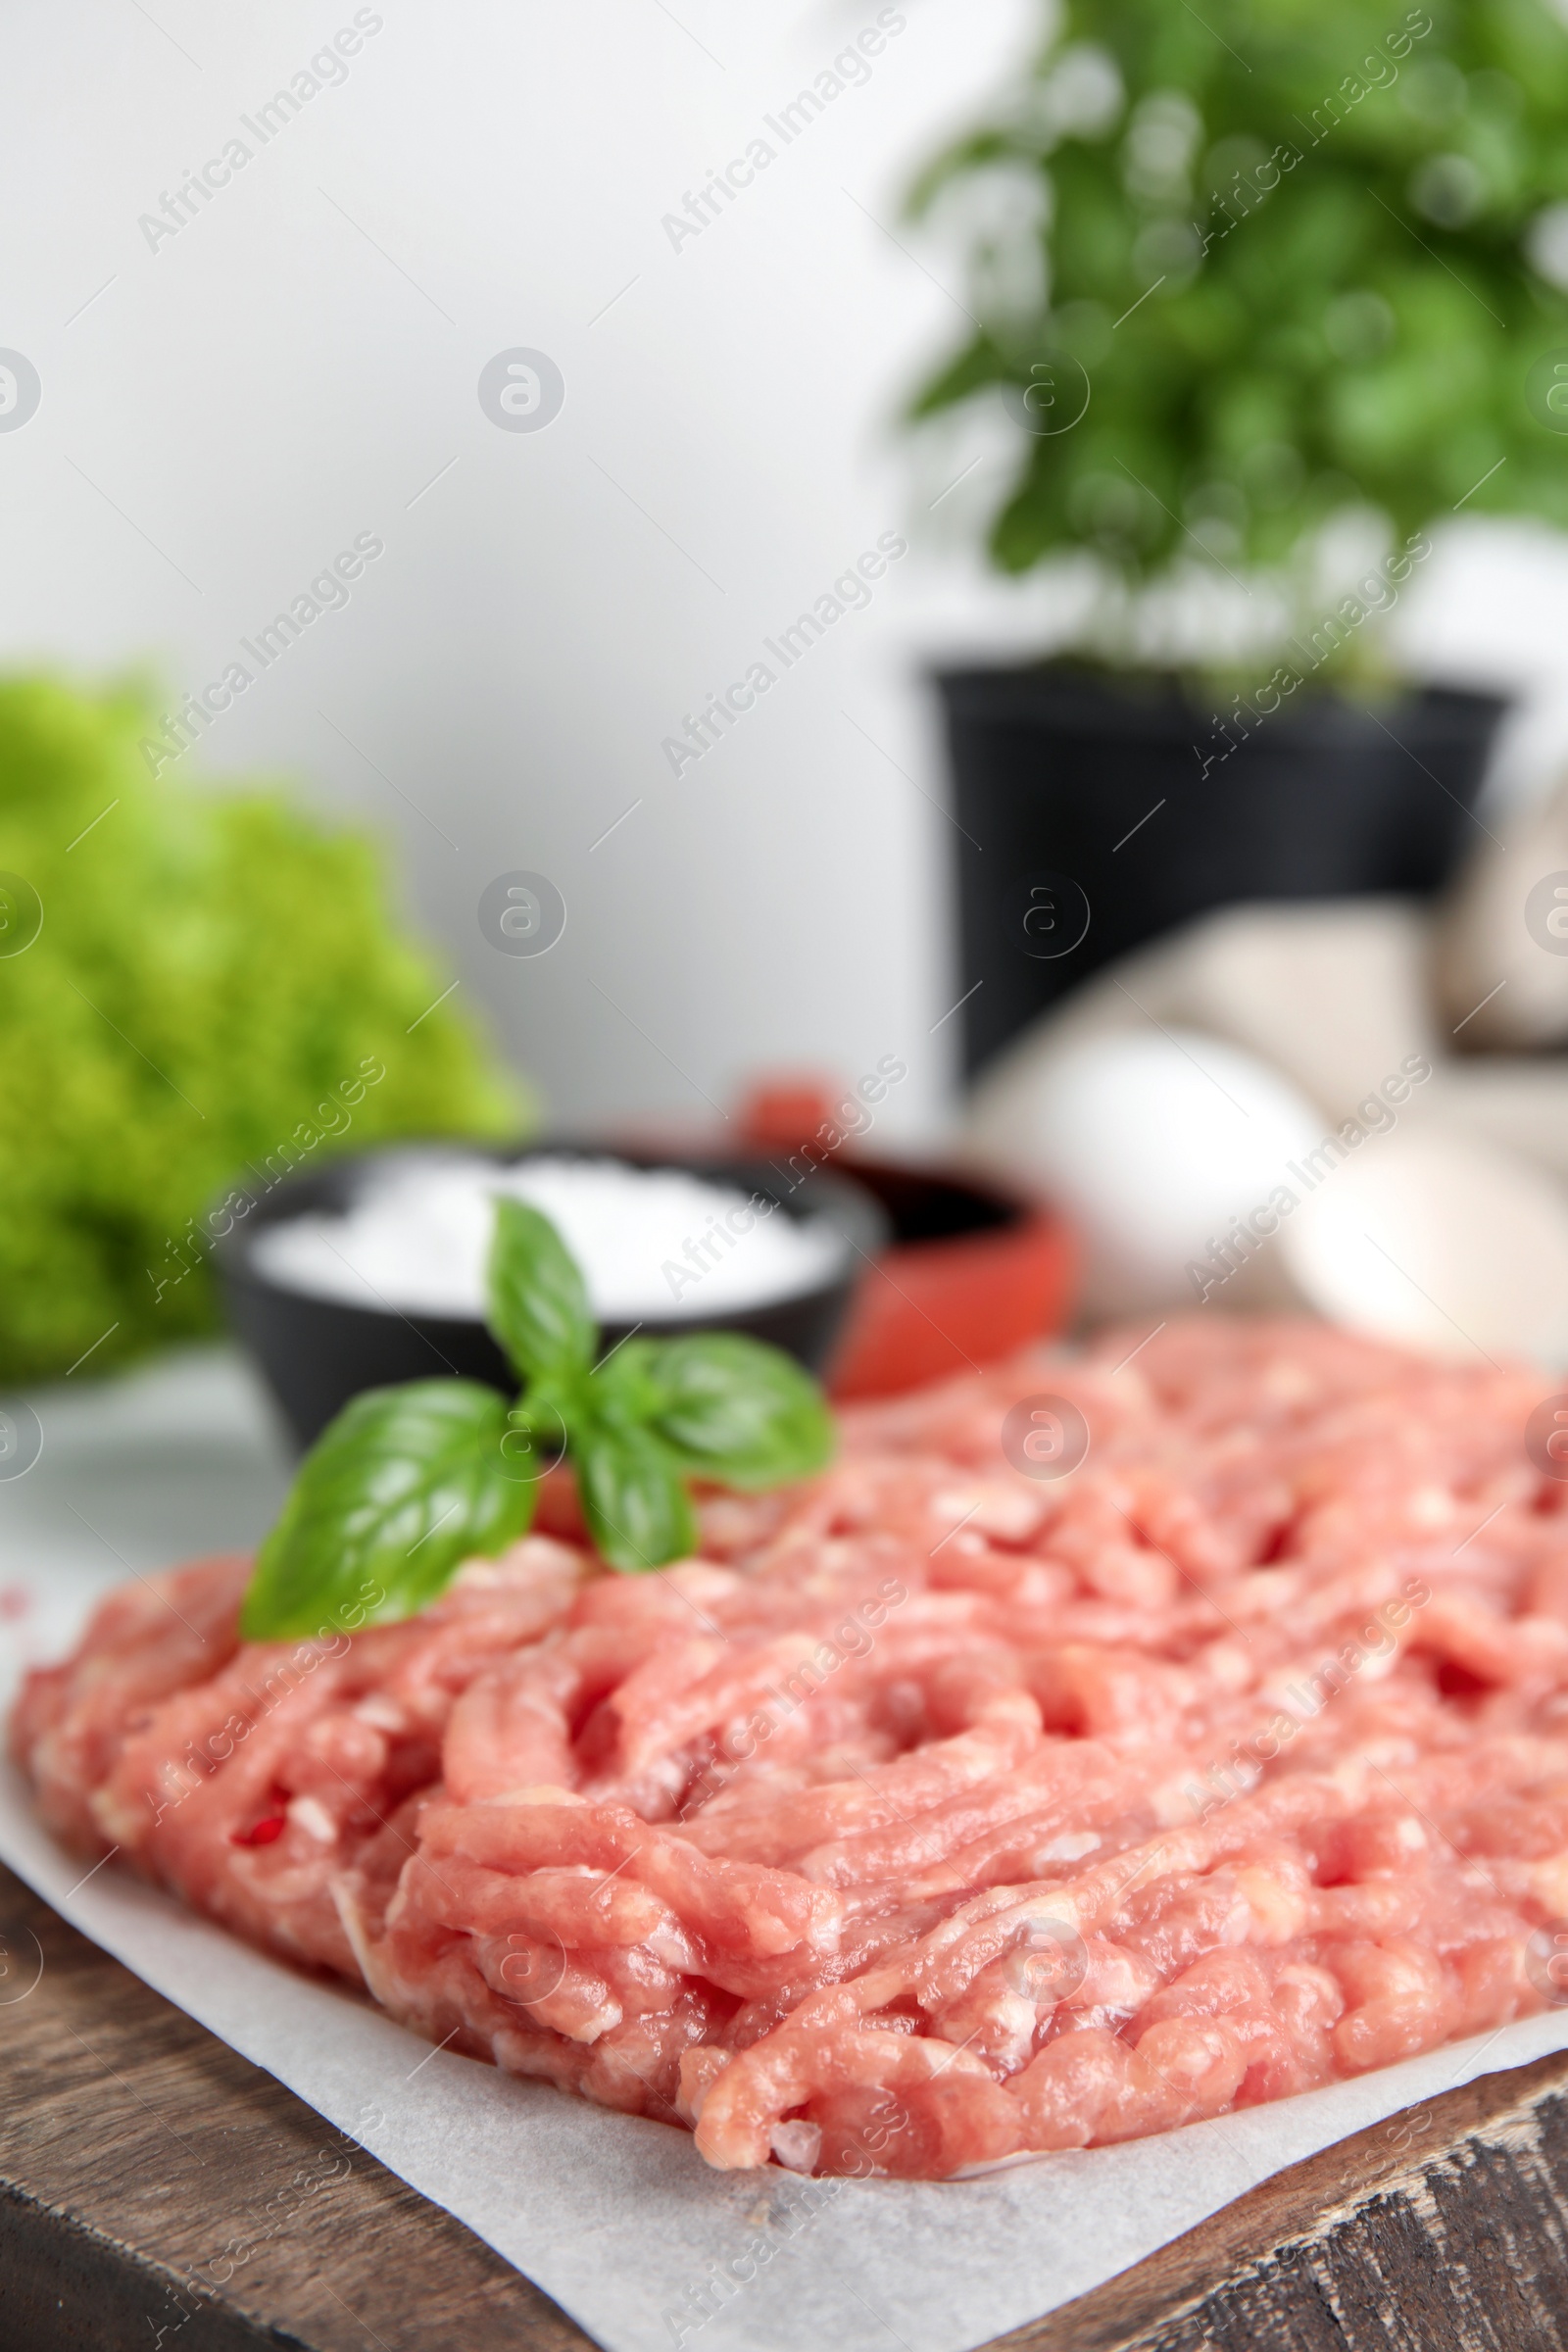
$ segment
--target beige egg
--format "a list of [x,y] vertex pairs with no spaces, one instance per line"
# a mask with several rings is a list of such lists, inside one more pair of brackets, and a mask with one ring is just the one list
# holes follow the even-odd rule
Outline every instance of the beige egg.
[[1352,1158],[1331,1169],[1280,1229],[1278,1249],[1302,1303],[1360,1332],[1468,1360],[1518,1353],[1551,1366],[1568,1362],[1568,1189],[1519,1158],[1454,1132],[1432,1130],[1374,1138]]

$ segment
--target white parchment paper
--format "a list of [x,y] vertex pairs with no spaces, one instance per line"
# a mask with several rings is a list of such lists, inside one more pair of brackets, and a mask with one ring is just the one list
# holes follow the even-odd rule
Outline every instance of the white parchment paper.
[[[1555,2011],[1350,2082],[1122,2147],[1045,2157],[980,2179],[947,2183],[809,2182],[782,2174],[715,2175],[674,2129],[609,2113],[428,2046],[353,1996],[302,1980],[109,1865],[87,1875],[36,1827],[18,1776],[0,1774],[0,1856],[75,1927],[466,2225],[560,2303],[609,2352],[813,2352],[826,2341],[846,2352],[962,2352],[1094,2288],[1285,2166],[1456,2083],[1568,2046],[1568,2011]],[[46,1452],[26,1479],[0,1484],[0,1706],[24,1664],[62,1649],[90,1604],[115,1579],[207,1547],[252,1541],[273,1508],[283,1473],[262,1403],[229,1360],[208,1356],[81,1396],[37,1396]]]

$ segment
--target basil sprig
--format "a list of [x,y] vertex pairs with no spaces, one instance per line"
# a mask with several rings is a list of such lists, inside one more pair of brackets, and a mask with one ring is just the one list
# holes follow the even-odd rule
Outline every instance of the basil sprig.
[[248,1641],[307,1637],[410,1616],[440,1594],[463,1559],[498,1553],[531,1523],[541,1474],[563,1453],[572,1461],[582,1512],[600,1555],[619,1572],[643,1572],[691,1554],[698,1540],[688,1477],[744,1490],[760,1490],[815,1472],[832,1455],[833,1421],[816,1383],[788,1355],[738,1333],[701,1332],[667,1342],[629,1338],[596,1365],[599,1335],[581,1273],[551,1221],[528,1203],[500,1198],[488,1265],[488,1325],[525,1383],[514,1406],[483,1385],[452,1377],[367,1392],[345,1406],[304,1459],[282,1513],[261,1547],[240,1619]]

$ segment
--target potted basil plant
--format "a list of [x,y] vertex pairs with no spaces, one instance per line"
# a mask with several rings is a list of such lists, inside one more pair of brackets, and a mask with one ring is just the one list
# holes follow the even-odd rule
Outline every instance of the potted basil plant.
[[1568,23],[1544,0],[1063,0],[1049,7],[1040,47],[979,126],[934,162],[913,191],[917,216],[960,215],[973,329],[913,399],[919,420],[984,401],[1009,411],[1016,466],[989,523],[988,559],[1008,575],[1054,567],[1074,586],[1076,617],[1055,659],[1023,666],[964,668],[942,677],[960,841],[967,1062],[975,1068],[1033,1011],[1100,962],[1208,906],[1238,899],[1434,890],[1475,834],[1469,812],[1500,704],[1397,675],[1384,626],[1452,515],[1515,514],[1568,523]]

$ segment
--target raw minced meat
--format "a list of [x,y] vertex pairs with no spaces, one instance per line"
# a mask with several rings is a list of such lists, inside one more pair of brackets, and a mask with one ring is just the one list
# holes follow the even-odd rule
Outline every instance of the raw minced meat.
[[[1320,1327],[1201,1320],[1103,1341],[1071,1364],[1042,1355],[848,1416],[838,1464],[798,1489],[703,1503],[703,1556],[644,1579],[607,1575],[580,1543],[536,1533],[495,1563],[472,1563],[420,1618],[324,1642],[239,1646],[234,1624],[246,1564],[211,1561],[116,1592],[67,1663],[29,1678],[12,1728],[45,1820],[82,1853],[118,1853],[226,1925],[291,1960],[340,1971],[429,2039],[628,2111],[689,2126],[710,2164],[940,2177],[981,2161],[1137,2136],[1362,2072],[1538,2008],[1556,1995],[1554,1935],[1568,1904],[1568,1512],[1523,1443],[1541,1384],[1524,1371],[1427,1363]],[[1076,1404],[1091,1435],[1087,1460],[1056,1480],[1020,1475],[1000,1445],[1007,1408],[1044,1391]],[[553,1491],[546,1523],[570,1534],[570,1496]]]

